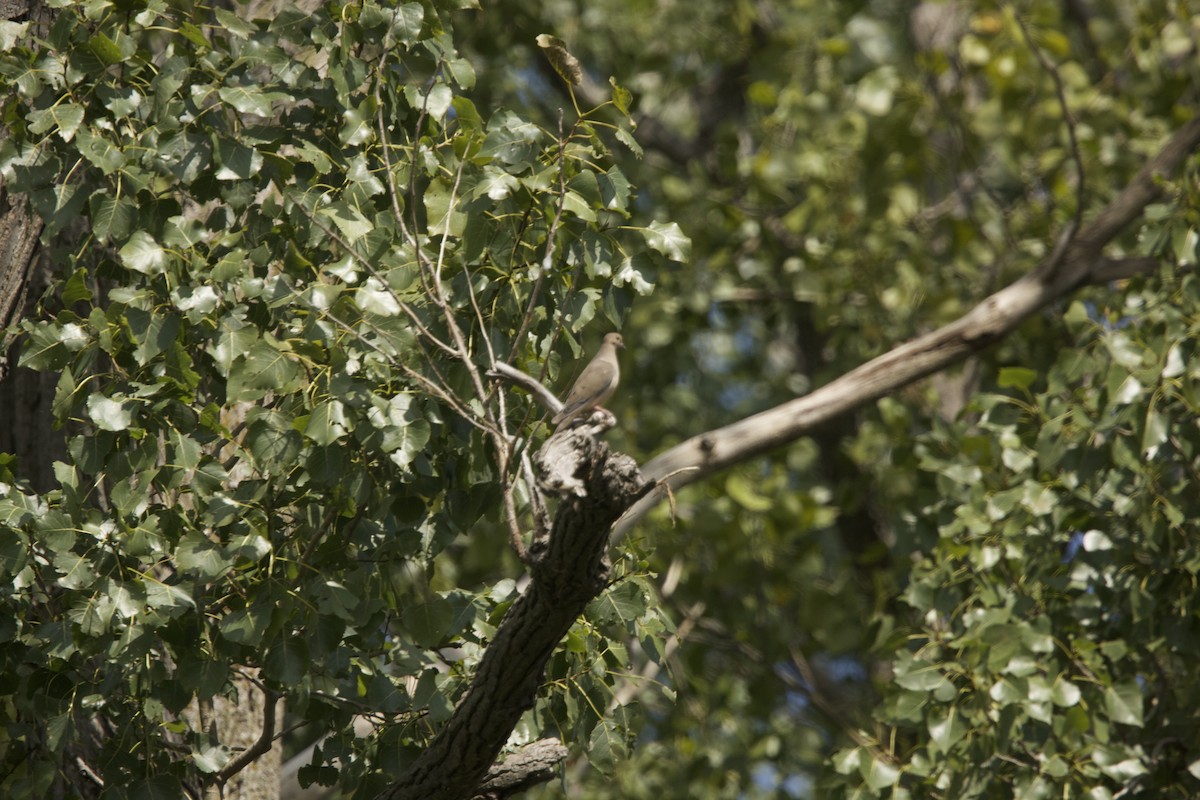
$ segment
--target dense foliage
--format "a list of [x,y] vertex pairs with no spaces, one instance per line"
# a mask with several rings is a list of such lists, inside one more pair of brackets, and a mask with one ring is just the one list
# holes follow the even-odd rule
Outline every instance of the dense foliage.
[[[283,8],[268,22],[248,22],[224,8],[58,3],[50,29],[8,25],[2,70],[16,91],[7,101],[3,167],[9,190],[28,194],[64,279],[41,319],[28,319],[22,364],[60,372],[53,413],[69,435],[70,462],[55,466],[60,488],[39,497],[13,482],[20,465],[7,465],[0,504],[4,577],[5,795],[42,796],[60,781],[63,758],[101,716],[109,733],[92,764],[105,784],[137,796],[144,786],[163,789],[225,770],[232,753],[185,710],[230,690],[234,673],[257,674],[268,691],[283,694],[292,718],[331,732],[306,779],[342,778],[365,795],[387,778],[373,752],[386,747],[393,774],[446,714],[516,588],[507,536],[479,519],[499,520],[516,459],[543,410],[480,377],[495,357],[555,379],[561,350],[578,353],[584,326],[618,326],[664,256],[682,259],[687,245],[676,226],[628,222],[631,188],[607,150],[628,132],[568,112],[558,127],[541,128],[504,109],[479,111],[466,94],[477,80],[471,64],[455,54],[444,14],[423,5]],[[529,729],[563,729],[585,744],[600,717],[579,710],[623,662],[624,639],[662,631],[636,562],[558,660]],[[462,553],[509,565],[481,586]],[[385,724],[368,741],[354,737],[350,720],[360,713]]]
[[[1186,2],[771,3],[499,2],[474,10],[363,2],[254,12],[163,1],[50,2],[50,24],[0,22],[2,179],[45,219],[44,247],[61,280],[24,323],[23,364],[60,375],[53,412],[70,444],[54,491],[38,494],[22,480],[23,465],[0,455],[0,672],[3,676],[1,794],[22,798],[90,779],[71,766],[81,753],[116,796],[164,796],[221,777],[235,756],[191,711],[249,675],[284,700],[291,722],[327,736],[300,777],[369,797],[402,771],[449,712],[517,589],[522,569],[506,523],[509,505],[529,531],[519,457],[543,435],[541,407],[484,374],[499,359],[561,386],[575,357],[616,326],[631,343],[611,441],[638,457],[818,385],[906,338],[949,320],[1047,255],[1065,229],[1109,200],[1196,106],[1197,23]],[[1197,196],[1195,161],[1117,250],[1164,258],[1161,274],[1086,292],[1035,320],[964,370],[885,399],[797,445],[688,491],[618,546],[616,580],[565,640],[514,743],[557,734],[580,756],[565,773],[579,796],[1190,797],[1200,789],[1200,735],[1195,722],[1197,451]],[[575,87],[549,67],[536,36],[549,30],[565,40],[585,70]],[[375,733],[356,737],[352,720],[366,716]]]

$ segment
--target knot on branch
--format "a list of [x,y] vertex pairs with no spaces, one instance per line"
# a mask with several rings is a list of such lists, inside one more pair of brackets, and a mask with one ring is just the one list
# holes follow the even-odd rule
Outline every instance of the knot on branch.
[[559,765],[568,755],[567,748],[557,739],[547,738],[535,741],[523,747],[492,766],[477,790],[473,800],[500,800],[520,794],[538,784],[552,779]]
[[534,456],[534,463],[537,469],[539,486],[545,491],[562,496],[587,497],[587,490],[582,475],[588,463],[598,458],[600,445],[598,437],[617,423],[615,417],[607,410],[597,409],[582,423],[577,423],[554,433]]

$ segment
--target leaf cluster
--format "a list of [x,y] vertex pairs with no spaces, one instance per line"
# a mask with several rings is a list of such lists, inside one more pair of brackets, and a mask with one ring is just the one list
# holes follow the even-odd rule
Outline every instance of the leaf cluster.
[[[580,332],[599,317],[617,326],[668,259],[685,259],[687,244],[675,225],[632,226],[633,188],[610,158],[608,131],[584,117],[546,129],[502,108],[483,116],[472,101],[474,67],[453,49],[449,12],[429,4],[283,7],[269,20],[196,4],[54,3],[50,25],[5,28],[0,73],[17,90],[4,101],[0,169],[8,191],[23,194],[46,225],[44,239],[62,275],[38,316],[24,320],[22,365],[59,374],[53,412],[68,441],[69,461],[55,465],[58,488],[38,495],[20,481],[20,466],[7,463],[0,477],[0,574],[5,590],[3,787],[7,796],[38,796],[89,780],[65,767],[80,753],[99,782],[133,796],[223,781],[232,753],[196,709],[233,692],[233,676],[247,676],[285,701],[292,724],[330,732],[301,778],[377,790],[445,719],[515,591],[498,523],[503,493],[515,491],[515,463],[541,410],[479,376],[499,358],[555,378],[562,349],[578,354]],[[529,729],[591,728],[600,715],[573,697],[603,693],[622,647],[590,632],[568,651],[553,679],[565,690],[531,721]],[[618,588],[592,624],[622,623],[648,637],[661,628],[642,602]],[[356,716],[373,722],[369,739],[353,735]],[[482,554],[484,567],[463,567],[469,553]]]

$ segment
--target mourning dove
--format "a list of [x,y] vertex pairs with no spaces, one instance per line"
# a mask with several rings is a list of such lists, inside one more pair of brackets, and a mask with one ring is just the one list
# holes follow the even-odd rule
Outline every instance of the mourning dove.
[[562,408],[552,419],[552,424],[556,425],[556,430],[561,430],[574,419],[599,407],[610,398],[618,386],[619,376],[619,367],[616,350],[625,346],[621,334],[613,332],[606,335],[599,350],[580,375],[570,390]]

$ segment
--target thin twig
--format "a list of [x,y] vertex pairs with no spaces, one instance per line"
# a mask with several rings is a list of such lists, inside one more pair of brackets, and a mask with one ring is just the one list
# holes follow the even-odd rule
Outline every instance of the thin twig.
[[[684,466],[669,473],[657,479],[652,487],[643,497],[649,497],[657,492],[667,495],[671,505],[671,516],[674,521],[674,496],[671,485],[671,481],[676,475],[699,471],[700,466]],[[635,512],[635,506],[631,506],[614,523],[612,540],[614,544],[622,538],[628,526],[623,523],[627,516]]]
[[334,230],[326,225],[300,201],[293,197],[293,202],[308,216],[310,221],[342,248],[351,258],[380,283],[414,325],[421,336],[425,337],[439,349],[448,354],[457,357],[458,353],[453,347],[436,336],[426,327],[413,308],[399,297],[382,274],[363,256],[356,251],[349,242]]
[[873,754],[876,759],[885,763],[898,763],[895,755],[885,750],[864,734],[846,718],[838,704],[832,701],[820,688],[820,684],[813,668],[802,652],[796,647],[789,648],[792,664],[803,679],[803,684],[797,685],[794,679],[782,672],[784,681],[803,691],[812,702],[819,709],[850,738]]
[[502,475],[501,479],[506,487],[503,493],[503,500],[507,522],[509,527],[509,536],[510,544],[522,564],[530,564],[529,556],[523,540],[514,498],[515,478],[510,482],[507,475]]
[[684,618],[679,624],[676,630],[663,645],[660,661],[648,661],[636,679],[626,678],[624,684],[613,693],[608,708],[610,714],[619,707],[626,705],[656,678],[662,667],[662,663],[671,657],[687,638],[706,610],[705,602],[697,602],[686,610]]
[[[503,501],[511,546],[523,564],[528,562],[528,555],[524,546],[513,494],[514,488],[511,472],[512,452],[509,438],[500,431],[503,421],[498,422],[488,402],[488,395],[480,373],[472,358],[467,340],[445,295],[442,278],[450,232],[450,220],[453,213],[466,161],[460,160],[455,175],[443,224],[437,260],[432,271],[433,295],[434,302],[442,309],[444,319],[459,351],[459,355],[475,387],[486,422],[495,429],[493,440],[496,451],[499,483],[504,486]],[[480,335],[486,336],[486,332],[481,330]]]
[[514,339],[508,360],[513,361],[520,346],[531,325],[545,277],[553,267],[557,244],[557,234],[560,227],[564,210],[566,190],[565,183],[565,149],[566,139],[563,135],[562,126],[562,114],[560,108],[559,121],[558,153],[559,167],[559,189],[555,215],[548,231],[546,246],[539,271],[534,283],[521,324]]
[[262,731],[257,741],[225,766],[216,776],[217,782],[222,785],[235,775],[271,749],[274,738],[276,708],[281,695],[274,691],[264,688],[265,700]]
[[1072,225],[1072,231],[1078,231],[1082,223],[1085,200],[1085,170],[1076,132],[1076,122],[1068,103],[1063,82],[1057,66],[1051,63],[1039,46],[1035,42],[1032,35],[1020,13],[1013,13],[1024,38],[1031,51],[1041,66],[1051,77],[1067,130],[1071,154],[1077,174],[1076,199]]
[[531,394],[552,413],[557,413],[562,407],[562,402],[542,383],[532,376],[504,362],[494,362],[492,367],[485,375],[495,378],[500,378],[521,387]]
[[523,450],[520,455],[523,476],[530,494],[530,502],[535,525],[534,542],[548,535],[552,527],[552,523],[549,512],[534,473],[528,450]]
[[[487,393],[480,373],[470,355],[470,349],[462,330],[444,294],[441,278],[449,235],[449,221],[453,211],[466,160],[460,160],[451,191],[437,260],[433,272],[433,300],[442,310],[445,321],[458,349],[458,354],[472,381],[486,418],[494,425],[495,421],[490,407],[486,402]],[[503,447],[505,443],[497,440],[497,447]]]
[[[417,226],[415,207],[415,171],[410,168],[408,193],[413,214],[411,230],[405,222],[390,156],[382,103],[382,80],[386,51],[377,64],[377,78],[374,90],[377,108],[376,121],[393,212],[402,233],[414,250],[419,275],[426,294],[438,308],[453,341],[452,345],[436,340],[444,350],[462,362],[475,388],[483,419],[471,421],[491,436],[495,447],[499,482],[505,486],[503,501],[512,547],[523,563],[529,558],[524,547],[513,491],[514,487],[510,469],[514,455],[508,433],[504,394],[499,393],[499,417],[490,406],[490,394],[472,357],[469,343],[445,294],[442,277],[446,263],[451,224],[466,163],[466,159],[460,159],[456,168],[445,217],[441,220],[442,228],[436,262],[431,264],[414,232]],[[496,363],[495,351],[486,333],[486,325],[475,294],[469,269],[464,264],[464,273],[470,302],[486,346],[490,366]],[[428,93],[417,122],[418,132],[427,116]]]
[[[489,434],[495,434],[494,430],[481,421],[448,390],[399,361],[395,361],[395,356],[369,340],[347,323],[334,316],[326,310],[320,313],[359,341],[377,352],[386,359],[388,363],[394,363],[406,376],[419,383],[431,394],[446,403],[461,417],[470,424]],[[445,379],[430,365],[440,380]]]

